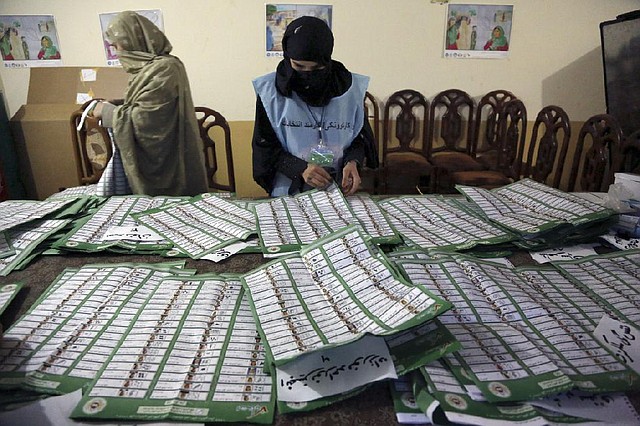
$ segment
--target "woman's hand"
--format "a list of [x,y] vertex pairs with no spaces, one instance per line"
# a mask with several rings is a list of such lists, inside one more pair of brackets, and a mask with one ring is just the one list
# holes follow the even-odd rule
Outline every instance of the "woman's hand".
[[309,163],[304,171],[303,170],[302,176],[305,183],[315,188],[323,189],[330,185],[332,181],[332,177],[325,169],[318,165]]
[[347,196],[354,194],[359,188],[361,184],[361,179],[357,167],[357,163],[354,161],[350,161],[343,167],[343,173],[341,185],[344,195]]
[[100,119],[102,118],[103,101],[99,101],[91,111],[90,114],[93,117]]

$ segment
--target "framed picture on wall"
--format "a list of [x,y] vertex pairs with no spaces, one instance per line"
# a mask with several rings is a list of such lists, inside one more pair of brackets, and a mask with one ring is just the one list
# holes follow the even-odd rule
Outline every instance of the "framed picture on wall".
[[313,16],[323,20],[332,28],[332,5],[311,5],[305,4],[301,5],[287,4],[266,4],[266,57],[283,57],[282,44],[282,38],[285,30],[288,24],[295,19],[302,16]]
[[[114,12],[112,13],[105,13],[99,15],[103,45],[108,66],[119,66],[121,65],[115,51],[115,47],[111,45],[104,35],[111,21],[119,12]],[[134,12],[145,17],[157,26],[160,30],[164,32],[163,18],[161,10],[135,10]]]
[[54,15],[0,15],[0,51],[5,68],[17,68],[51,66],[62,66],[62,58]]
[[509,54],[513,16],[513,5],[452,4],[448,4],[447,17],[444,35],[444,58],[507,58]]

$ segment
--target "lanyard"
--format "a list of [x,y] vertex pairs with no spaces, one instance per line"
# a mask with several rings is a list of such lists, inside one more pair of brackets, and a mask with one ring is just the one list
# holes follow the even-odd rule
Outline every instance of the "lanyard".
[[320,115],[320,120],[317,120],[311,108],[308,104],[304,103],[306,105],[310,115],[318,130],[318,136],[319,144],[321,145],[323,144],[322,137],[322,128],[324,119],[325,107],[325,106],[322,107],[321,116]]

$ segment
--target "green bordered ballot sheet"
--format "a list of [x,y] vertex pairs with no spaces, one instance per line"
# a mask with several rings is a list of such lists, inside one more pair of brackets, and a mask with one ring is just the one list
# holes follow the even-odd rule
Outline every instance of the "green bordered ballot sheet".
[[124,264],[116,265],[86,265],[80,269],[70,268],[62,272],[52,284],[24,315],[9,328],[0,342],[0,389],[11,389],[21,385],[42,393],[63,394],[76,390],[92,379],[123,335],[123,324],[133,320],[132,312],[141,309],[146,294],[158,287],[162,278],[175,275],[192,275],[194,271],[181,269],[185,262],[173,262],[165,264],[147,265]]
[[299,251],[301,247],[348,225],[357,224],[369,235],[374,243],[400,243],[400,238],[385,215],[373,200],[363,195],[354,196],[345,198],[338,187],[333,185],[325,190],[313,190],[298,194],[292,197],[279,197],[267,203],[261,203],[255,206],[260,242],[266,256],[271,255]]
[[250,235],[256,233],[256,221],[252,211],[245,209],[230,201],[210,193],[206,193],[192,198],[188,202],[163,208],[150,210],[134,216],[139,222],[155,231],[173,243],[174,247],[191,258],[198,259],[219,249],[239,241],[247,239]]
[[13,299],[23,286],[23,283],[19,282],[17,283],[7,284],[0,287],[0,314],[2,314]]
[[141,225],[131,215],[148,210],[186,201],[185,197],[152,197],[132,195],[133,196],[118,196],[110,197],[91,215],[78,221],[71,231],[53,246],[57,248],[71,251],[96,252],[108,250],[119,252],[161,252],[171,248],[172,244],[164,238],[157,238],[144,241],[142,232],[133,232],[134,228]]
[[492,190],[467,186],[456,186],[457,190],[477,205],[490,220],[502,226],[528,238],[558,227],[585,225],[590,222],[601,220],[610,217],[614,212],[601,205],[570,193],[564,192],[527,178],[511,184]]
[[0,232],[0,259],[6,258],[15,254],[15,250],[11,244],[9,235],[5,232]]
[[202,276],[197,279],[187,278],[166,279],[150,297],[134,322],[127,327],[124,337],[102,368],[70,417],[77,419],[158,421],[163,420],[201,422],[248,422],[268,424],[273,422],[275,407],[275,390],[272,377],[267,375],[264,368],[264,349],[240,281],[236,279]]
[[271,262],[242,276],[243,281],[250,294],[252,306],[271,359],[277,365],[282,365],[304,354],[354,341],[367,333],[375,335],[390,335],[429,320],[447,310],[451,305],[421,287],[412,285],[398,277],[382,256],[376,256],[359,227],[353,225],[342,229],[303,248],[299,255],[293,254]]
[[475,215],[469,210],[463,210],[451,199],[429,196],[404,196],[380,201],[380,205],[390,218],[392,224],[404,238],[406,244],[429,250],[447,250],[451,251],[469,249],[479,245],[491,245],[505,243],[513,240],[515,235],[491,223],[481,216]]
[[[465,383],[460,381],[447,367],[443,361],[437,361],[420,368],[421,377],[412,374],[413,387],[416,391],[416,399],[420,407],[430,413],[432,422],[444,423],[443,416],[447,420],[454,423],[492,426],[498,424],[525,424],[533,426],[543,426],[551,424],[576,424],[589,423],[591,419],[572,416],[536,407],[527,402],[513,403],[492,403],[476,398],[472,398],[467,391]],[[583,404],[587,405],[592,402],[589,397]]]
[[[541,397],[575,387],[591,392],[627,391],[637,387],[639,377],[593,336],[596,325],[605,312],[632,313],[619,304],[617,309],[608,301],[578,283],[585,277],[573,277],[550,266],[510,268],[502,264],[484,261],[461,255],[448,257],[440,256],[437,260],[395,259],[396,263],[413,282],[421,282],[431,291],[455,306],[439,318],[462,344],[462,350],[447,359],[455,372],[465,370],[488,401],[519,401]],[[607,254],[609,268],[593,266],[591,273],[600,277],[619,276],[621,282],[637,282],[625,275],[617,265],[636,265],[640,258],[640,252],[632,253]],[[568,269],[570,265],[581,271],[588,270],[587,265],[598,264],[592,259],[584,258],[579,261],[562,262]]]
[[75,204],[77,200],[73,199],[62,199],[64,200],[44,201],[18,200],[8,200],[0,203],[0,232],[5,231],[16,226],[38,219],[41,219],[48,215],[59,211],[65,208]]
[[36,220],[27,224],[19,225],[5,232],[15,253],[7,257],[0,258],[0,276],[6,276],[12,271],[21,267],[32,258],[37,247],[52,235],[61,230],[70,223],[70,219],[63,219],[59,220],[54,219],[50,220]]

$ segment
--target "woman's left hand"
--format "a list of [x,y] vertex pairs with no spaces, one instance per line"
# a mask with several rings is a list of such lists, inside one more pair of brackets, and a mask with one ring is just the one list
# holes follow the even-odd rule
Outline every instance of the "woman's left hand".
[[347,196],[354,194],[359,188],[361,183],[361,179],[357,167],[357,163],[354,161],[350,161],[343,167],[343,173],[341,185],[344,195]]
[[103,102],[101,101],[97,103],[91,112],[91,114],[90,115],[94,117],[99,119],[103,117],[102,116]]

